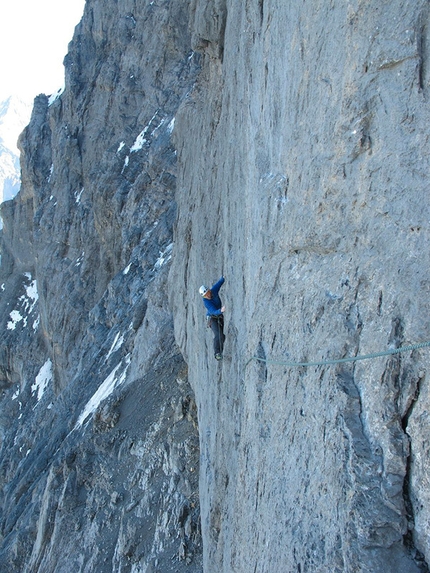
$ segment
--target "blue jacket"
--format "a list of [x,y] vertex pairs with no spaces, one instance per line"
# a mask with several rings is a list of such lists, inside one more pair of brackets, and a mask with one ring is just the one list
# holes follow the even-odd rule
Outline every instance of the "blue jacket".
[[222,276],[210,289],[212,294],[212,298],[210,299],[203,298],[204,304],[207,310],[207,316],[218,316],[222,315],[221,308],[223,306],[218,293],[225,280]]

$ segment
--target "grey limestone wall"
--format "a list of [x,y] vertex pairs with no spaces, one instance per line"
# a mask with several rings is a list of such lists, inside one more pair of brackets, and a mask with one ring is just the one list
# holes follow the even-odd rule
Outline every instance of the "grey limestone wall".
[[117,2],[89,0],[65,58],[66,88],[62,94],[36,97],[31,122],[20,137],[22,188],[16,199],[3,207],[0,330],[0,571],[13,573],[202,571],[198,484],[199,446],[195,399],[188,381],[187,367],[174,340],[172,315],[168,305],[167,279],[172,250],[175,203],[176,155],[171,139],[177,107],[193,85],[199,69],[199,57],[191,57],[187,2]]
[[[176,196],[178,211],[171,279],[182,287],[171,291],[177,340],[186,359],[198,406],[201,450],[200,490],[205,571],[396,572],[427,570],[428,548],[427,472],[428,349],[337,365],[289,367],[269,361],[317,362],[378,352],[429,339],[428,128],[428,7],[426,2],[306,3],[267,1],[226,4],[222,57],[202,47],[204,65],[191,100],[181,107],[176,124],[179,172]],[[198,286],[216,280],[222,272],[227,279],[222,291],[226,308],[226,349],[222,366],[212,360],[210,331],[206,331]],[[270,362],[249,361],[255,355]]]
[[[311,2],[208,0],[88,0],[65,59],[66,87],[62,95],[36,97],[31,122],[20,137],[22,186],[19,196],[2,208],[0,312],[0,569],[13,573],[251,573],[414,573],[429,571],[428,346],[387,355],[381,353],[430,340],[429,315],[428,97],[429,13],[427,1]],[[220,293],[224,302],[226,343],[223,362],[215,361],[198,288],[223,274],[227,279]],[[373,359],[331,363],[377,352]]]

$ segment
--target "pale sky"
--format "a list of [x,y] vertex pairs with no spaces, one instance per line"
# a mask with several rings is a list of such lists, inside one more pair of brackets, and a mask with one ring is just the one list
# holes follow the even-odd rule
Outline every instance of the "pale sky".
[[35,96],[41,93],[48,95],[54,93],[64,85],[64,71],[63,60],[68,51],[67,47],[73,36],[75,26],[79,23],[83,13],[85,0],[0,0],[0,103],[13,94],[31,102]]

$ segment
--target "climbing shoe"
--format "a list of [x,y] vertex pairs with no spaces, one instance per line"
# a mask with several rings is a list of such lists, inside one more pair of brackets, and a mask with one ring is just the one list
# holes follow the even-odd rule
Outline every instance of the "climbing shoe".
[[219,361],[220,360],[222,360],[222,354],[218,353],[216,354],[215,355],[215,359]]

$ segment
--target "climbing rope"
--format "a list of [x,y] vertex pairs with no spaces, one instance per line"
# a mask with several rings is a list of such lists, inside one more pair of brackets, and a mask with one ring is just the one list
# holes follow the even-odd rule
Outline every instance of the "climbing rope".
[[300,367],[321,366],[338,364],[363,360],[367,360],[379,357],[398,354],[404,352],[409,352],[430,346],[430,341],[429,341],[419,343],[387,350],[370,354],[363,355],[359,355],[352,357],[348,357],[337,359],[333,359],[311,362],[297,362],[267,359],[256,356],[252,356],[245,365],[245,369],[253,360],[268,364],[279,365],[290,367]]

